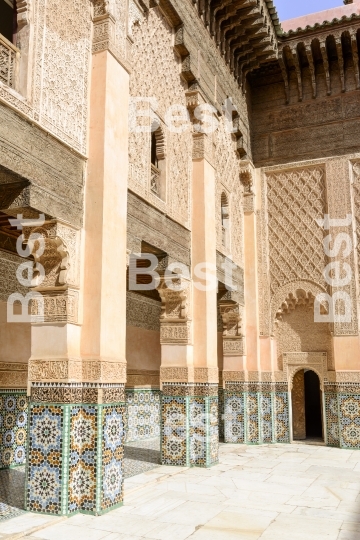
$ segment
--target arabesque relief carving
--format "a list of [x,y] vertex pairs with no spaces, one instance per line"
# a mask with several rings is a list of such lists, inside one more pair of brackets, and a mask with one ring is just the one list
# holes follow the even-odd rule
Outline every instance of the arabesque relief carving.
[[168,278],[168,284],[163,277],[158,288],[162,304],[162,311],[160,317],[160,342],[164,344],[184,344],[191,343],[192,338],[190,309],[191,297],[191,286],[190,282],[181,276],[175,276],[172,278]]
[[244,353],[244,338],[242,324],[243,315],[242,314],[242,307],[237,303],[222,300],[220,303],[220,311],[223,323],[223,352],[224,356],[242,356]]

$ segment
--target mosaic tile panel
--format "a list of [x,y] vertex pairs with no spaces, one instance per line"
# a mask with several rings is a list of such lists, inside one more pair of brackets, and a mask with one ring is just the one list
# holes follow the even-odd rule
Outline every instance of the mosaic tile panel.
[[258,444],[260,441],[259,411],[259,394],[255,392],[250,392],[246,394],[246,432],[247,440],[246,438],[248,444]]
[[1,391],[0,394],[0,469],[15,467],[24,465],[26,460],[27,436],[28,406],[26,392],[19,392],[13,391],[9,392]]
[[162,395],[162,436],[161,447],[163,464],[174,465],[206,467],[218,462],[219,433],[218,428],[218,396],[172,396]]
[[290,443],[290,433],[289,410],[289,396],[288,392],[277,392],[274,397],[275,397],[274,413],[275,423],[275,442],[280,443]]
[[225,408],[225,442],[243,444],[268,444],[278,442],[290,443],[289,415],[289,404],[287,392],[254,391],[238,390],[232,388],[224,392]]
[[24,508],[25,482],[25,466],[20,466],[14,468],[4,469],[0,471],[0,522],[20,515],[25,513]]
[[[0,470],[0,522],[20,515],[25,514],[24,495],[25,497],[25,466],[13,468]],[[161,465],[160,444],[160,438],[146,440],[129,443],[124,445],[124,479],[155,469]]]
[[81,510],[96,511],[96,471],[97,437],[97,423],[98,407],[94,406],[72,406],[70,414],[70,443],[68,511],[71,513]]
[[261,393],[259,397],[260,401],[260,411],[261,433],[261,443],[273,443],[273,410],[272,393]]
[[230,443],[245,443],[245,422],[244,393],[234,394],[229,394],[225,392],[224,403],[225,401],[225,442]]
[[208,420],[209,418],[208,427],[209,432],[208,434],[207,459],[207,466],[211,466],[219,461],[219,409],[218,398],[208,397],[206,400],[208,411]]
[[188,442],[189,442],[189,416],[188,397],[180,397],[162,396],[162,402],[161,406],[162,414],[162,427],[161,442],[162,464],[168,465],[190,466]]
[[190,422],[190,461],[191,465],[200,466],[207,466],[207,450],[206,446],[207,442],[207,418],[206,403],[204,398],[190,398],[189,402]]
[[63,408],[59,406],[30,404],[30,420],[27,477],[26,496],[26,510],[54,514],[61,514],[65,513],[63,502],[63,465],[67,460],[66,450],[63,446],[64,438],[64,426],[66,422]]
[[360,395],[354,395],[338,394],[339,404],[339,409],[340,437],[340,446],[343,448],[360,448]]
[[219,440],[223,440],[225,436],[225,421],[224,423],[225,416],[224,391],[222,388],[219,388],[218,395],[218,420]]
[[340,447],[339,428],[339,421],[338,400],[338,396],[335,392],[334,394],[325,394],[325,409],[327,433],[327,446]]
[[100,514],[122,504],[123,490],[123,448],[125,432],[124,426],[125,404],[103,405],[57,405],[31,404],[30,413],[29,460],[28,464],[26,494],[26,510],[62,515],[72,514],[76,512],[95,514]]
[[140,440],[144,440],[160,436],[160,417],[161,413],[160,390],[132,389],[134,390],[126,390],[126,416],[127,420],[126,425],[126,442],[134,442]]
[[102,411],[103,416],[102,421],[102,473],[101,496],[101,511],[106,511],[123,503],[123,490],[124,474],[123,470],[124,454],[125,427],[124,422],[125,406],[119,405],[114,406],[105,406]]

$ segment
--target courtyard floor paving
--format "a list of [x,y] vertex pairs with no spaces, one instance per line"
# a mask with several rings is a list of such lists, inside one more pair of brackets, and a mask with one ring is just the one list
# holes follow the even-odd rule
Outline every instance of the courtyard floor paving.
[[360,452],[301,444],[252,446],[220,444],[220,463],[209,469],[171,467],[161,466],[125,480],[125,506],[99,517],[78,514],[68,519],[26,513],[0,523],[0,540],[16,539],[25,532],[27,540],[138,540],[142,539],[163,540],[271,540],[360,540]]

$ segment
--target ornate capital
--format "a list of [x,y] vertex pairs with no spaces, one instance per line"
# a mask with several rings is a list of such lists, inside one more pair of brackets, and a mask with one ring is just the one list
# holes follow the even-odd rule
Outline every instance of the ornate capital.
[[220,312],[223,322],[223,356],[244,356],[244,338],[242,330],[242,318],[243,320],[242,308],[239,304],[232,301],[220,300]]
[[158,289],[162,303],[162,311],[160,317],[160,339],[162,344],[187,344],[191,343],[191,328],[190,307],[190,298],[191,294],[190,281],[181,276],[176,276],[166,280],[163,276]]
[[255,172],[253,164],[249,161],[244,161],[246,162],[241,162],[240,171],[240,180],[244,188],[244,212],[248,212],[250,213],[255,211],[255,195],[253,187],[254,185],[254,178]]
[[130,72],[130,42],[127,37],[128,16],[128,12],[126,4],[123,0],[94,0],[93,22],[94,28],[92,50],[93,54],[107,50],[111,53],[126,70]]

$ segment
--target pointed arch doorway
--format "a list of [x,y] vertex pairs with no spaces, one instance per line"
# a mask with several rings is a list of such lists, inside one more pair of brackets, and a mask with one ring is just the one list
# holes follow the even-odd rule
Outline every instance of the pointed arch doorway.
[[312,369],[300,369],[295,375],[293,380],[292,399],[293,435],[293,441],[304,441],[309,440],[320,441],[324,440],[323,418],[322,411],[322,395],[319,376]]

